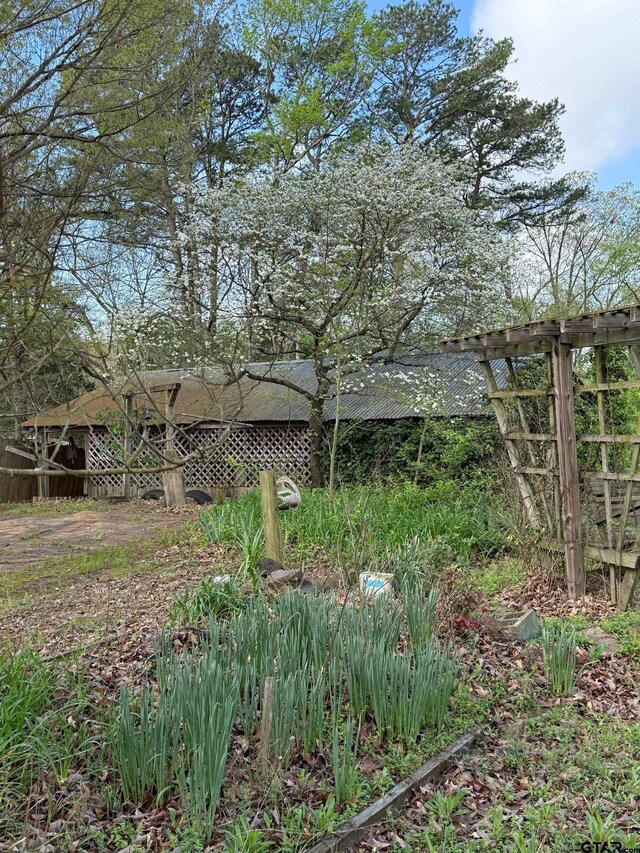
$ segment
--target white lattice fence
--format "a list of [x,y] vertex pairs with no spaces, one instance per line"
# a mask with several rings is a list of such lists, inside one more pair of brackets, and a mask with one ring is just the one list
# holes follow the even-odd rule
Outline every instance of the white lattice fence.
[[[178,453],[183,457],[197,452],[198,456],[185,465],[185,480],[187,487],[242,486],[258,486],[258,471],[273,467],[278,473],[290,475],[302,484],[309,484],[310,454],[308,432],[304,425],[262,426],[240,427],[231,430],[226,438],[222,439],[223,432],[218,429],[199,428],[177,433],[175,442]],[[122,465],[121,439],[105,429],[91,431],[87,445],[87,467],[92,468],[114,468]],[[90,493],[96,495],[123,492],[123,479],[121,475],[97,475],[90,478]],[[132,485],[140,489],[162,487],[162,474],[141,474],[131,476]],[[160,458],[153,459],[149,452],[145,451],[144,467],[162,464]],[[161,447],[163,438],[160,432],[149,439]]]

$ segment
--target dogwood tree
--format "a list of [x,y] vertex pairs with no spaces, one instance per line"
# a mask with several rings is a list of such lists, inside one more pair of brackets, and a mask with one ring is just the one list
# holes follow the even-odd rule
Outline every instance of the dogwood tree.
[[[207,270],[206,252],[218,251],[218,272],[226,281],[230,309],[234,310],[245,338],[246,355],[256,359],[308,358],[313,364],[314,382],[307,388],[279,375],[267,379],[304,395],[310,404],[311,461],[313,483],[321,483],[322,417],[325,405],[334,393],[334,366],[339,358],[343,379],[378,357],[391,361],[399,350],[438,333],[453,333],[480,312],[502,260],[501,246],[487,218],[463,205],[459,174],[414,146],[396,148],[367,147],[338,156],[320,172],[288,172],[276,183],[251,179],[239,180],[224,188],[200,192],[189,227],[188,237],[204,257],[199,267]],[[243,367],[245,375],[253,376],[249,367]]]

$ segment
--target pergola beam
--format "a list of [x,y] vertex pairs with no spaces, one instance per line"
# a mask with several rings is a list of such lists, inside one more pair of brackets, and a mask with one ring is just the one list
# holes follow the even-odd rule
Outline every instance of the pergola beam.
[[[488,358],[497,358],[531,354],[550,351],[552,339],[576,348],[604,345],[621,345],[640,342],[640,305],[629,308],[605,311],[554,320],[534,321],[509,328],[490,331],[484,334],[468,336],[443,342],[441,348],[443,352],[475,351],[485,353]],[[527,347],[526,351],[513,349],[515,347]]]

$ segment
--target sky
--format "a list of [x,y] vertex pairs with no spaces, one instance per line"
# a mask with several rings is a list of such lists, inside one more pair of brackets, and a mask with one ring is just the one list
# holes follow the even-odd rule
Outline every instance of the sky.
[[[475,33],[481,30],[494,39],[510,36],[514,41],[516,61],[508,67],[508,75],[519,84],[521,94],[539,100],[548,100],[557,96],[567,109],[560,123],[566,146],[565,162],[556,171],[560,174],[570,171],[588,171],[597,173],[600,187],[606,189],[627,181],[640,185],[640,0],[452,0],[460,10],[459,22],[461,33]],[[369,7],[373,10],[387,4],[379,0],[370,0]]]

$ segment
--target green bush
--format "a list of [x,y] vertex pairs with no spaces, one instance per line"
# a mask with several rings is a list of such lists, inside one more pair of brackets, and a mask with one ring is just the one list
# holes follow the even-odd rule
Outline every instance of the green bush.
[[[418,465],[418,455],[424,424],[423,420],[409,418],[390,421],[342,422],[339,426],[336,462],[338,480],[345,484],[365,484],[376,480],[403,479],[413,481],[416,476],[418,485],[430,485],[443,478],[461,481],[486,478],[486,470],[492,467],[501,447],[499,431],[493,417],[480,418],[433,418],[427,424],[424,434],[421,458]],[[328,472],[328,451],[326,464]]]

